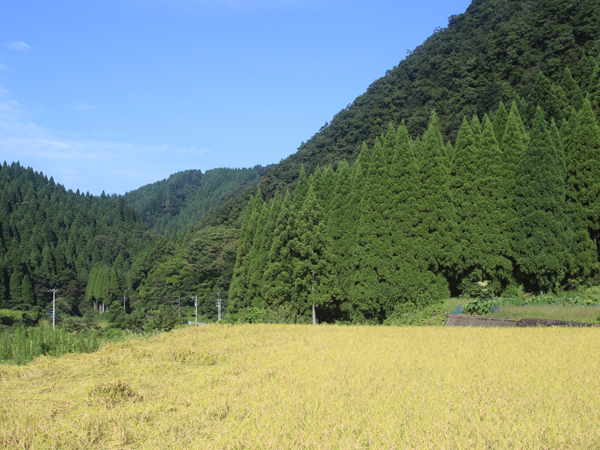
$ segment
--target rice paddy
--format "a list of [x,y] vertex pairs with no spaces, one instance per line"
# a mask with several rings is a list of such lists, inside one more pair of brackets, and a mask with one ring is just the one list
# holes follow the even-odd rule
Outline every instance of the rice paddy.
[[0,445],[4,448],[53,449],[144,449],[148,448],[199,449],[454,449],[517,448],[521,449],[600,448],[600,333],[598,329],[530,328],[491,329],[427,327],[369,327],[270,325],[209,326],[185,328],[144,340],[133,340],[108,345],[93,354],[69,354],[59,358],[40,357],[25,366],[0,366]]

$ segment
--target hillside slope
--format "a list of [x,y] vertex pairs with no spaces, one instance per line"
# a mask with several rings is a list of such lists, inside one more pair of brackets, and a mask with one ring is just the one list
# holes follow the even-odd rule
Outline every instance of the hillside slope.
[[150,184],[125,194],[125,199],[129,205],[136,209],[145,223],[155,232],[161,234],[168,233],[180,233],[196,223],[208,213],[241,190],[257,184],[264,172],[264,168],[258,165],[253,168],[234,169],[220,168],[207,171],[203,174],[200,170],[186,170],[172,175],[167,179]]
[[106,294],[110,296],[120,296],[125,285],[126,274],[135,256],[155,237],[140,220],[133,208],[128,207],[122,197],[94,196],[71,192],[42,174],[14,163],[10,166],[5,163],[0,169],[0,308],[34,309],[46,308],[53,296],[46,291],[51,288],[60,288],[59,294],[72,310],[76,311],[81,304],[89,275],[95,268],[108,267],[117,278]]
[[404,60],[371,85],[366,92],[335,116],[329,125],[323,128],[284,161],[266,170],[261,189],[271,192],[294,186],[302,165],[311,173],[316,166],[337,165],[342,159],[352,163],[358,155],[363,140],[370,145],[386,131],[389,121],[397,125],[404,119],[411,137],[421,136],[426,129],[430,112],[435,109],[439,117],[444,141],[455,139],[463,117],[478,114],[481,119],[485,112],[495,111],[500,101],[508,102],[518,95],[527,100],[540,70],[554,82],[560,81],[565,66],[575,73],[582,54],[597,57],[600,51],[600,3],[595,0],[474,0],[465,13],[450,17],[448,27],[438,30]]

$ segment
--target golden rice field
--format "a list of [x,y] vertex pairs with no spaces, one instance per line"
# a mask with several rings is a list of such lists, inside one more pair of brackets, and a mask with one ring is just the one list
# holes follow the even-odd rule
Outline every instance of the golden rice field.
[[93,354],[68,355],[59,359],[40,358],[26,366],[0,366],[0,447],[38,449],[163,449],[471,449],[519,449],[600,448],[600,331],[596,329],[539,329],[418,328],[266,325],[212,326],[187,328],[145,340],[123,342],[105,347]]

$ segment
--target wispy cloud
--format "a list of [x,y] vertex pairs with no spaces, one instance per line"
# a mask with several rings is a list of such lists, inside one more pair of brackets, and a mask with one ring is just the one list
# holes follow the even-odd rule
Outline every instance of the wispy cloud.
[[196,161],[195,168],[202,166],[200,156],[209,152],[195,148],[173,147],[167,144],[144,146],[117,140],[85,139],[74,137],[68,133],[57,132],[37,125],[31,120],[33,115],[29,110],[9,96],[11,95],[0,85],[0,147],[2,151],[0,157],[8,162],[20,161],[22,165],[29,166],[48,175],[53,175],[56,181],[73,190],[79,189],[99,195],[104,189],[107,193],[124,193],[144,185],[167,177],[171,174],[191,167],[181,167],[183,161]]
[[26,51],[32,48],[27,44],[21,41],[15,41],[15,42],[4,44],[5,46],[6,47],[12,50],[21,51]]
[[96,108],[97,107],[93,105],[89,105],[88,103],[85,103],[81,104],[77,104],[72,107],[77,110],[95,110]]

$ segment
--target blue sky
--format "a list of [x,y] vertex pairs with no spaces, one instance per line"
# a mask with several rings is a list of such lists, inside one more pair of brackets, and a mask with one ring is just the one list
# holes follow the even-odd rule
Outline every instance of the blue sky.
[[50,176],[70,189],[121,194],[186,169],[206,170],[218,167],[246,167],[276,163],[291,154],[342,109],[426,39],[437,26],[446,27],[449,15],[465,12],[470,0],[424,0],[420,2],[374,0],[124,0],[32,1],[5,1],[0,8],[0,161],[18,161]]

